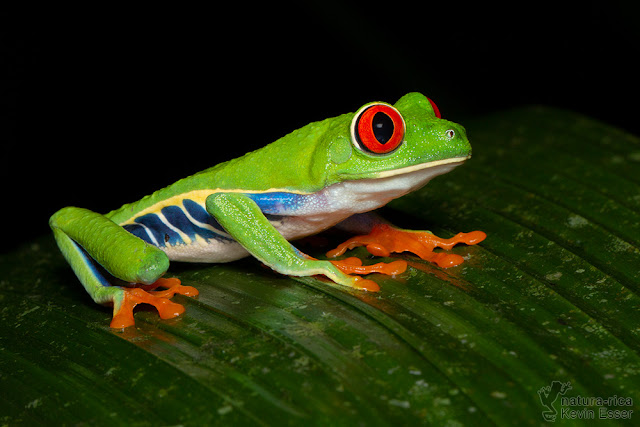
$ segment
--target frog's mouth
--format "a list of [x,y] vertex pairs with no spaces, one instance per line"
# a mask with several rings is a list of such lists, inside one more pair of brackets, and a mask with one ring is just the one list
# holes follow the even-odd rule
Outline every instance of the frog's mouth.
[[376,173],[374,177],[377,178],[384,178],[407,174],[425,169],[433,168],[446,165],[450,165],[450,168],[441,168],[448,171],[461,164],[472,156],[471,155],[463,157],[455,157],[441,160],[433,161],[405,167],[404,168],[389,170]]
[[341,179],[346,180],[377,179],[388,178],[403,175],[412,174],[415,172],[431,169],[434,171],[438,170],[438,172],[433,175],[439,175],[447,172],[463,163],[471,157],[470,155],[420,163],[402,168],[362,173],[345,173],[341,174]]

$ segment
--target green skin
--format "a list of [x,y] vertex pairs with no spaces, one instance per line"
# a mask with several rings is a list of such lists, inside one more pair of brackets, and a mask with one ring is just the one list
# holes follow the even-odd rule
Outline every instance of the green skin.
[[[423,185],[432,177],[446,172],[470,157],[471,149],[463,127],[437,117],[428,98],[418,93],[409,93],[393,105],[404,119],[405,129],[403,141],[397,149],[388,154],[376,155],[362,149],[353,139],[351,127],[355,112],[309,124],[260,149],[233,160],[212,167],[105,215],[74,207],[61,209],[51,217],[50,224],[61,251],[94,301],[104,304],[113,303],[116,311],[122,299],[123,287],[111,286],[106,278],[97,274],[91,264],[95,262],[116,278],[131,283],[152,284],[168,269],[170,259],[202,261],[204,257],[212,262],[225,262],[250,254],[280,273],[297,276],[324,275],[339,285],[355,287],[355,277],[345,274],[328,261],[311,259],[294,248],[287,240],[313,234],[362,214]],[[144,214],[157,213],[164,207],[179,204],[185,199],[196,200],[212,216],[237,243],[220,247],[201,242],[160,248],[129,233],[122,228]],[[311,202],[302,210],[284,208],[279,214],[291,219],[294,231],[285,232],[269,221],[258,204],[246,195],[273,192],[306,195]],[[345,183],[369,183],[354,189],[335,193],[347,199],[343,203],[329,194]],[[371,228],[363,225],[377,222],[369,217],[356,223],[352,230]]]

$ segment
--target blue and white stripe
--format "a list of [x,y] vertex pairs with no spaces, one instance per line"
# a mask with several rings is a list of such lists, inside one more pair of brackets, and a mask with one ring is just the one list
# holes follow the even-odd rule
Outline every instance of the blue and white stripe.
[[[176,196],[157,205],[145,209],[137,215],[120,224],[126,231],[163,250],[171,260],[193,262],[228,262],[248,255],[247,251],[229,235],[217,221],[205,209],[206,198],[212,193],[197,192]],[[271,224],[288,239],[315,233],[327,227],[323,224],[296,218],[314,203],[307,203],[314,198],[310,195],[296,194],[284,192],[269,192],[267,193],[243,193],[248,197],[255,201]]]
[[184,199],[181,204],[163,207],[159,212],[149,213],[133,219],[133,223],[122,225],[125,230],[147,242],[161,248],[168,246],[187,245],[200,238],[206,241],[212,240],[223,241],[233,240],[214,218],[210,216],[202,205],[189,199]]

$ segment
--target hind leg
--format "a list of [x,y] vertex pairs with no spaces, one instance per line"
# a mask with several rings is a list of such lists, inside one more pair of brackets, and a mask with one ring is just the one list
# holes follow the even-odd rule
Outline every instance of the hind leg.
[[[113,304],[114,312],[111,328],[123,328],[134,324],[133,309],[137,304],[146,303],[154,305],[163,319],[175,317],[184,312],[184,307],[168,300],[176,293],[192,296],[198,293],[194,288],[182,286],[177,279],[160,279],[170,265],[166,254],[159,249],[130,234],[107,218],[99,214],[81,208],[64,208],[51,217],[50,222],[57,243],[61,251],[85,289],[96,303],[108,305]],[[170,288],[165,291],[147,291],[139,287],[129,287],[113,286],[106,277],[104,270],[116,278],[134,285],[141,284],[152,288],[160,286]]]

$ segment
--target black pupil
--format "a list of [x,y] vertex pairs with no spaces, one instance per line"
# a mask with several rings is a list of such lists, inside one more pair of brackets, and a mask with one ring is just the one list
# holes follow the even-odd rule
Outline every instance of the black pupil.
[[372,127],[374,134],[375,138],[382,144],[384,144],[390,140],[393,135],[394,131],[394,127],[393,120],[386,114],[382,112],[377,112],[374,116],[372,120]]

